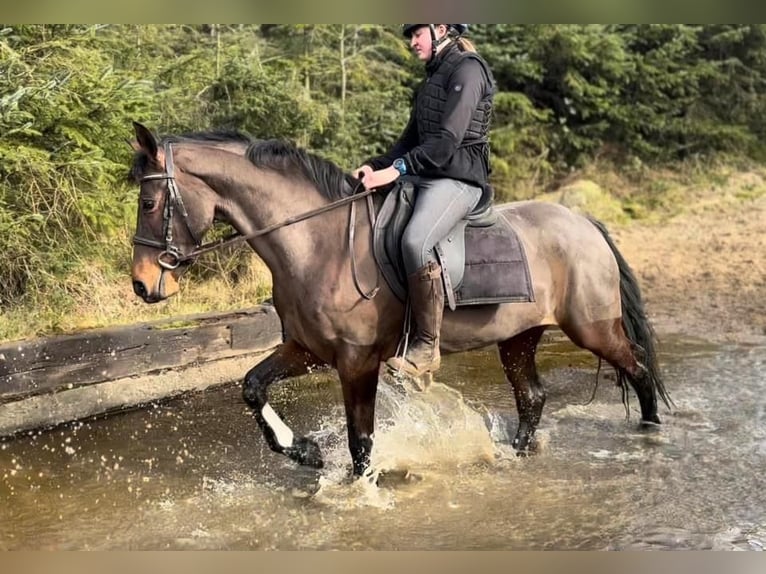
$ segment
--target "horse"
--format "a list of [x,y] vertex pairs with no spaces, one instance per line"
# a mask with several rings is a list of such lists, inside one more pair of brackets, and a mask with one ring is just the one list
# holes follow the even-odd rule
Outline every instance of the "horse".
[[[272,301],[288,336],[274,351],[245,374],[242,392],[270,448],[300,464],[321,469],[324,460],[315,440],[297,435],[269,404],[268,386],[319,368],[335,368],[342,388],[353,477],[370,472],[379,366],[397,352],[406,316],[406,305],[381,278],[372,251],[373,217],[383,200],[375,190],[358,193],[359,181],[332,162],[282,140],[213,139],[207,134],[158,138],[146,127],[133,121],[135,136],[131,178],[139,187],[137,223],[133,242],[132,281],[134,292],[147,303],[157,303],[177,293],[183,273],[198,256],[233,241],[246,241],[268,267],[273,279]],[[520,454],[529,454],[546,398],[535,364],[536,348],[546,328],[557,326],[573,343],[614,366],[626,409],[629,386],[636,393],[641,413],[640,429],[658,426],[658,396],[670,408],[671,401],[659,372],[654,329],[648,320],[637,279],[602,223],[557,204],[530,200],[493,205],[496,214],[509,222],[524,246],[535,296],[533,301],[465,306],[445,310],[440,347],[445,354],[497,345],[502,366],[515,398],[519,425],[511,445]],[[232,226],[235,235],[205,245],[200,241],[216,220]],[[368,214],[354,206],[366,197]]]

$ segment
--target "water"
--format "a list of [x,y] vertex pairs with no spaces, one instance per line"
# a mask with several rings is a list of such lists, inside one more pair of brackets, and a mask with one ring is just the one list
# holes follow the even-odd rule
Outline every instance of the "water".
[[323,448],[326,466],[322,471],[303,469],[269,450],[234,384],[123,414],[29,433],[0,444],[0,549],[727,549],[762,550],[766,542],[766,397],[762,382],[766,348],[754,346],[716,346],[692,339],[664,337],[661,359],[667,386],[678,406],[672,414],[662,407],[660,433],[638,432],[638,403],[633,395],[629,421],[609,368],[603,369],[593,403],[584,407],[595,385],[596,359],[566,343],[548,343],[540,350],[539,361],[548,399],[538,433],[538,454],[518,459],[508,446],[516,421],[512,397],[493,349],[447,357],[434,386],[427,393],[404,395],[390,386],[380,385],[374,458],[380,484],[351,480],[340,387],[334,374],[316,373],[272,389],[272,403],[298,434],[311,434]]

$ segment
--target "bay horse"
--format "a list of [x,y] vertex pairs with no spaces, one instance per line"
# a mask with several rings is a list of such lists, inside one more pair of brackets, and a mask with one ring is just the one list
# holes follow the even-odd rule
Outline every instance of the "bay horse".
[[[135,139],[131,177],[140,187],[131,277],[135,293],[147,303],[156,303],[177,293],[181,274],[197,256],[229,241],[246,241],[270,269],[273,281],[273,302],[289,338],[244,376],[243,394],[270,448],[298,463],[321,469],[323,462],[319,447],[310,437],[298,437],[269,404],[267,389],[272,384],[326,365],[337,370],[342,389],[353,475],[361,476],[370,466],[379,365],[396,352],[405,317],[405,305],[381,279],[372,251],[372,214],[382,201],[380,194],[355,193],[359,182],[332,163],[289,143],[274,140],[216,139],[203,134],[157,139],[149,129],[134,121]],[[528,452],[546,397],[535,366],[536,348],[546,327],[558,326],[573,342],[614,366],[625,402],[628,382],[639,399],[642,428],[659,424],[657,396],[670,408],[670,399],[659,374],[653,330],[646,316],[637,280],[602,224],[559,205],[534,200],[493,206],[499,215],[509,221],[524,245],[535,295],[533,302],[465,306],[445,311],[441,339],[442,353],[466,351],[496,344],[506,377],[515,396],[519,424],[512,446],[520,453]],[[204,245],[200,241],[216,220],[226,222],[237,232],[231,238]],[[367,197],[369,214],[365,212],[362,197]]]

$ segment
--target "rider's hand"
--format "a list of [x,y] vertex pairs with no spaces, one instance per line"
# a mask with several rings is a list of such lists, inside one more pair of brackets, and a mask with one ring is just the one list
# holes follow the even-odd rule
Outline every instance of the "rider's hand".
[[393,167],[389,167],[380,170],[372,171],[363,178],[362,182],[366,189],[369,190],[386,186],[396,180],[400,175],[399,171]]
[[365,164],[352,172],[358,180],[362,180],[369,175],[374,171],[372,167],[366,164]]

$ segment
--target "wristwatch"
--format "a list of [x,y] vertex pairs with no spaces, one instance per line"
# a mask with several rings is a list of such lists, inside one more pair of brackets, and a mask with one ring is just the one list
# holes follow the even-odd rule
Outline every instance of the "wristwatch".
[[401,176],[405,175],[407,172],[407,167],[405,162],[403,158],[399,158],[395,159],[392,165],[398,171]]

